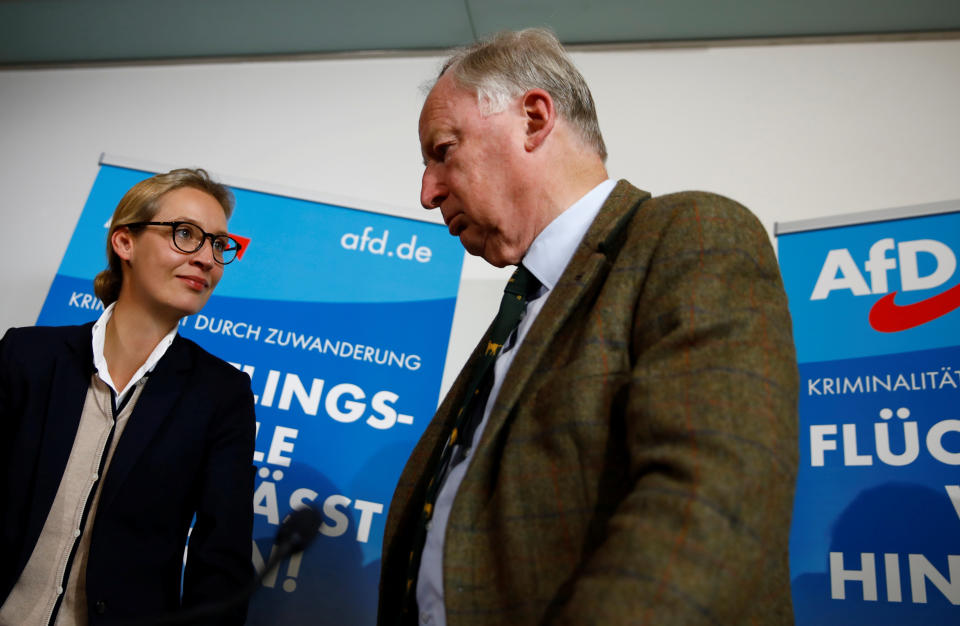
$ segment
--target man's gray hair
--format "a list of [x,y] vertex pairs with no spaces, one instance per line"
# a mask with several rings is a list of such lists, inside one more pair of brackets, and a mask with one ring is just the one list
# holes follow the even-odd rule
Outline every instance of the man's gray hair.
[[465,47],[456,49],[445,63],[438,77],[449,71],[458,85],[476,92],[479,106],[485,115],[503,111],[511,100],[534,88],[543,89],[550,94],[560,115],[575,127],[583,140],[605,161],[607,153],[599,127],[593,98],[583,77],[573,64],[554,33],[547,28],[532,28],[518,31],[504,31]]

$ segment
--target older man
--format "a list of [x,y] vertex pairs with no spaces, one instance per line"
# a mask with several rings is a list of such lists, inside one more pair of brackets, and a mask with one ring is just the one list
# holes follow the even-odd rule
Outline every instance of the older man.
[[681,193],[655,198],[623,181],[609,181],[604,164],[606,154],[589,89],[551,32],[536,29],[504,33],[453,54],[423,105],[418,132],[426,165],[420,202],[428,209],[439,208],[450,231],[470,252],[497,266],[517,265],[499,314],[461,373],[411,456],[397,486],[386,527],[380,589],[380,624],[511,624],[779,624],[792,622],[787,550],[796,460],[797,372],[786,300],[767,234],[751,213],[731,200],[705,193]]

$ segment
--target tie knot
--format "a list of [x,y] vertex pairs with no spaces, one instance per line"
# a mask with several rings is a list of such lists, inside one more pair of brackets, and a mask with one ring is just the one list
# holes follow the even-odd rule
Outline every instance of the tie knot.
[[537,293],[541,286],[540,282],[524,265],[520,264],[512,275],[504,289],[506,293],[523,296],[525,300]]

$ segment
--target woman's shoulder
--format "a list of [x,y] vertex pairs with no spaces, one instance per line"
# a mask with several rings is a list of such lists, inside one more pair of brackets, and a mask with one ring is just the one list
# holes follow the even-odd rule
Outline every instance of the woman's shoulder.
[[0,340],[0,367],[4,372],[17,371],[26,377],[47,375],[55,363],[65,356],[73,355],[80,362],[92,362],[91,323],[79,326],[49,326],[15,327],[8,329]]
[[239,379],[248,379],[248,377],[234,365],[211,353],[192,340],[178,334],[175,341],[181,344],[182,348],[190,352],[198,372],[203,372],[215,378]]
[[81,333],[90,334],[94,321],[91,321],[84,324],[78,325],[50,326],[42,325],[11,327],[7,330],[7,334],[12,333],[16,335],[30,336],[39,338],[48,337],[70,337]]
[[81,340],[89,340],[92,336],[92,322],[86,324],[73,326],[40,326],[12,327],[7,330],[2,339],[2,343],[7,349],[18,348],[36,352],[42,351],[46,348],[59,348],[65,343],[74,343]]

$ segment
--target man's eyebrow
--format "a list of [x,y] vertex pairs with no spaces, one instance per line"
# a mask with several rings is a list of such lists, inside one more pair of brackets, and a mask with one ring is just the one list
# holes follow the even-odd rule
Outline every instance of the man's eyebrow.
[[424,166],[427,166],[433,154],[433,135],[428,138],[429,140],[421,144],[421,150],[422,162]]
[[459,133],[453,129],[437,128],[429,133],[421,143],[421,152],[423,160],[425,167],[430,159],[436,154],[435,146],[447,142],[449,138],[454,139],[458,137]]

